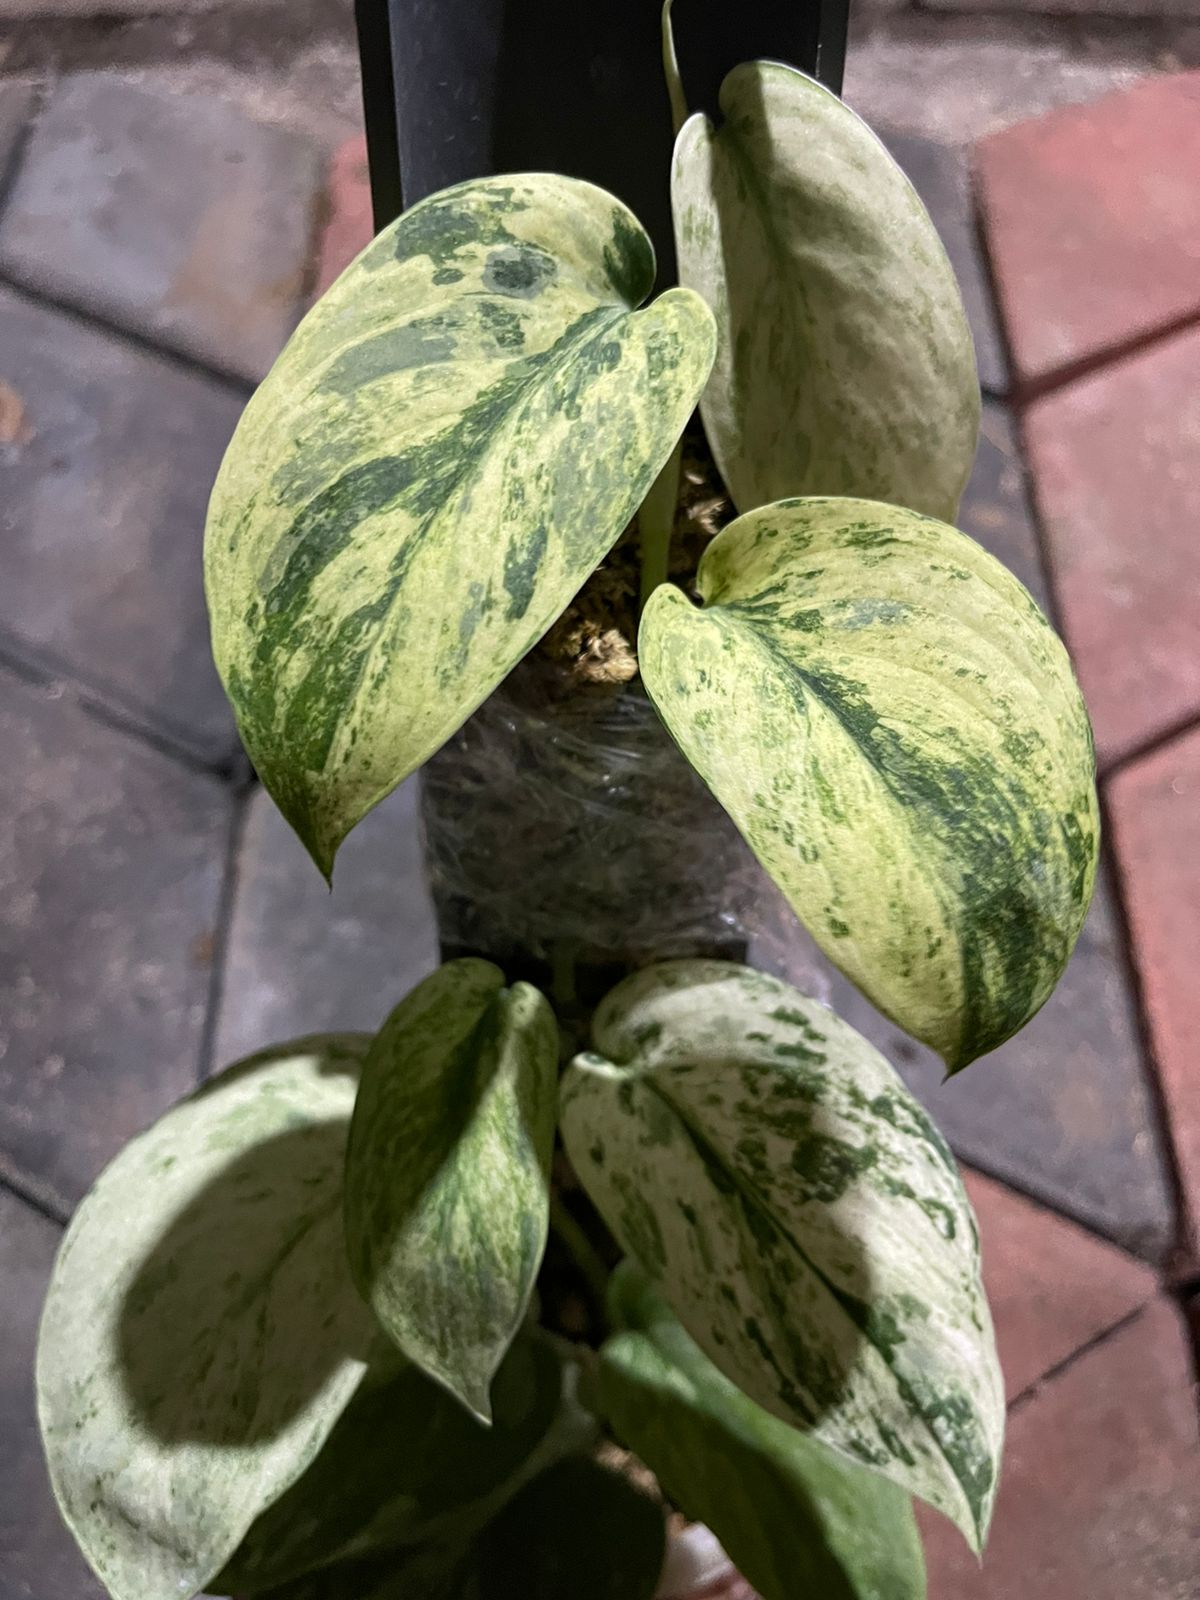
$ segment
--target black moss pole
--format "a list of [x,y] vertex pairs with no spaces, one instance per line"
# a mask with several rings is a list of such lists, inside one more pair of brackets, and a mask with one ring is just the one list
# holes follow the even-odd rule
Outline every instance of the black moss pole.
[[[356,0],[372,193],[377,229],[424,196],[467,178],[508,171],[551,170],[594,181],[622,198],[647,226],[655,242],[664,282],[674,277],[668,191],[672,128],[661,63],[659,0]],[[690,106],[716,115],[718,86],[728,70],[742,61],[763,57],[796,65],[840,94],[845,55],[849,0],[675,0],[674,17],[680,68]]]

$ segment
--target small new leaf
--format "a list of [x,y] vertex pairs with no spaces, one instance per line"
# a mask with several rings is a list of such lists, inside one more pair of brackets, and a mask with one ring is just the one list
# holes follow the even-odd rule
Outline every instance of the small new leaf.
[[813,499],[767,506],[733,521],[707,548],[697,575],[703,610],[668,585],[656,591],[642,618],[638,651],[644,682],[670,730],[829,958],[898,1024],[939,1052],[952,1073],[1001,1043],[1023,1026],[1051,994],[1074,946],[1090,901],[1097,859],[1099,826],[1090,725],[1064,648],[1024,587],[974,541],[944,524],[893,507],[855,500]]
[[347,1150],[345,1212],[347,1246],[353,1275],[362,1293],[399,1349],[485,1421],[491,1418],[490,1383],[524,1316],[545,1244],[548,1222],[548,1177],[553,1144],[558,1036],[551,1008],[537,990],[523,983],[506,990],[501,971],[483,960],[449,962],[418,986],[386,1021],[366,1057]]
[[981,1279],[976,1228],[953,1158],[932,1123],[882,1056],[834,1015],[777,980],[730,963],[680,960],[643,970],[606,996],[593,1021],[595,1053],[576,1057],[562,1083],[561,1128],[568,1153],[580,1178],[623,1246],[653,1279],[702,1351],[750,1400],[945,1511],[978,1549],[985,1535],[996,1487],[1004,1414],[1002,1386]]
[[230,1068],[128,1145],[106,1170],[74,1216],[56,1263],[41,1325],[37,1366],[39,1416],[51,1479],[66,1522],[113,1600],[176,1600],[207,1588],[254,1522],[310,1465],[356,1393],[379,1335],[346,1269],[341,1217],[343,1154],[365,1036],[302,1040]]
[[664,1491],[686,1515],[713,1528],[735,1565],[762,1600],[793,1600],[798,1594],[828,1600],[924,1600],[926,1589],[921,1546],[909,1496],[894,1484],[847,1461],[808,1435],[772,1416],[748,1399],[705,1357],[642,1273],[628,1260],[613,1274],[609,1308],[617,1333],[602,1346],[598,1390],[600,1411],[619,1439],[651,1468]]
[[733,500],[742,512],[791,495],[833,494],[885,500],[952,521],[973,460],[979,419],[979,396],[972,343],[954,274],[932,223],[910,183],[873,133],[837,96],[790,67],[762,61],[738,65],[722,84],[720,128],[698,113],[680,130],[671,187],[681,282],[701,293],[718,320],[718,356],[701,404],[707,434]]
[[443,743],[549,627],[621,534],[674,446],[709,372],[716,340],[710,313],[690,290],[672,290],[638,313],[655,277],[651,242],[632,214],[605,192],[575,179],[535,174],[474,181],[431,196],[384,230],[309,313],[244,412],[213,490],[204,560],[215,655],[248,751],[266,786],[327,877],[342,839],[364,814]]

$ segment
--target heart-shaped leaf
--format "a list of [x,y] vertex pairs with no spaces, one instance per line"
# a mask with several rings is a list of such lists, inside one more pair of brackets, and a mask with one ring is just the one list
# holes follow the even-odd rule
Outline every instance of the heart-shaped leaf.
[[827,955],[890,1017],[941,1054],[952,1072],[997,1046],[1024,1025],[1051,993],[1073,948],[1091,898],[1099,834],[1091,730],[1065,650],[1023,586],[973,541],[950,527],[889,506],[853,500],[808,500],[768,506],[733,521],[708,547],[699,567],[700,610],[669,585],[656,590],[643,616],[638,647],[643,678],[666,724]]
[[617,1436],[651,1468],[666,1494],[687,1516],[711,1526],[736,1566],[762,1600],[793,1600],[798,1594],[828,1600],[924,1600],[926,1589],[921,1545],[908,1495],[885,1479],[852,1464],[807,1435],[768,1414],[736,1389],[702,1353],[640,1271],[626,1260],[612,1277],[609,1306],[618,1332],[602,1347],[598,1389],[600,1410]]
[[743,511],[792,495],[837,494],[885,500],[952,521],[975,454],[980,399],[971,338],[951,265],[916,191],[878,139],[841,100],[817,83],[785,65],[759,61],[735,67],[721,87],[719,129],[698,113],[682,127],[676,146],[671,187],[681,282],[700,292],[717,316],[719,354],[701,405],[708,438],[736,506]]
[[380,1336],[345,1267],[341,1209],[343,1163],[347,1129],[366,1037],[348,1036],[303,1040],[232,1067],[128,1145],[104,1173],[74,1216],[55,1267],[41,1326],[37,1373],[40,1422],[53,1485],[67,1523],[114,1600],[179,1600],[207,1586],[238,1546],[252,1522],[306,1470],[353,1397]]
[[593,1444],[597,1426],[573,1398],[573,1369],[545,1339],[518,1336],[492,1383],[493,1425],[486,1428],[442,1388],[397,1355],[372,1367],[309,1469],[258,1518],[228,1564],[211,1585],[215,1593],[254,1597],[331,1564],[372,1557],[380,1552],[453,1543],[461,1549],[523,1485],[559,1457]]
[[489,1384],[525,1313],[547,1238],[550,1166],[556,1113],[557,1027],[547,1001],[527,983],[506,989],[502,972],[486,961],[466,959],[448,963],[420,984],[388,1018],[366,1057],[347,1150],[345,1213],[347,1245],[354,1279],[399,1349],[485,1421],[490,1417]]
[[995,1490],[1004,1416],[1002,1385],[980,1276],[977,1230],[952,1156],[929,1119],[882,1056],[834,1015],[779,981],[726,962],[680,961],[642,970],[603,1000],[592,1025],[596,1054],[576,1057],[563,1080],[561,1128],[574,1168],[621,1243],[658,1284],[699,1348],[749,1399],[944,1510],[978,1549],[986,1531]]
[[215,485],[204,554],[215,654],[246,746],[268,789],[327,876],[341,840],[366,812],[439,747],[549,627],[618,537],[666,461],[708,375],[715,341],[711,315],[691,291],[671,290],[642,312],[633,311],[653,285],[654,261],[649,239],[630,212],[603,191],[575,179],[538,174],[473,181],[430,197],[382,232],[306,317],[243,415]]

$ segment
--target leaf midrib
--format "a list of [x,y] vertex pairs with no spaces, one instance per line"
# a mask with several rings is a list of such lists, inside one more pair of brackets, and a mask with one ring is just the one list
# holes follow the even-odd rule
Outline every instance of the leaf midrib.
[[721,1159],[719,1154],[684,1109],[659,1081],[657,1073],[651,1068],[638,1072],[637,1076],[677,1119],[706,1168],[714,1164],[730,1178],[743,1203],[755,1209],[782,1238],[825,1291],[859,1336],[865,1339],[880,1358],[895,1383],[897,1392],[912,1414],[918,1416],[939,1457],[944,1463],[960,1492],[962,1500],[978,1532],[979,1520],[968,1496],[966,1487],[941,1445],[936,1433],[908,1383],[894,1368],[885,1350],[847,1308],[843,1295],[811,1258],[788,1227],[778,1220],[754,1184],[735,1166]]
[[[627,309],[614,308],[606,312],[597,307],[598,314],[589,318],[583,330],[578,332],[578,322],[545,351],[527,359],[531,370],[514,388],[511,405],[501,430],[486,436],[475,448],[464,453],[463,468],[450,479],[445,499],[410,529],[405,543],[423,541],[430,527],[453,500],[460,498],[465,487],[476,476],[500,433],[510,434],[515,422],[525,414],[540,379],[560,366],[566,357],[608,332],[617,321],[635,314]],[[369,648],[362,654],[358,670],[349,685],[345,703],[349,707],[357,703],[365,680],[388,634],[382,621]],[[398,583],[387,605],[387,618],[392,618],[398,603]],[[384,797],[395,785],[388,782],[371,804]]]

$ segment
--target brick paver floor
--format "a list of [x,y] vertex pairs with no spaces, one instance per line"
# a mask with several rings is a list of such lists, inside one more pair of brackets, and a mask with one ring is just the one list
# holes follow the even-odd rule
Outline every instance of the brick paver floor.
[[[99,1592],[56,1519],[36,1442],[30,1378],[38,1305],[68,1212],[118,1145],[217,1065],[263,1044],[315,1028],[373,1025],[436,958],[409,783],[348,843],[331,897],[247,770],[209,662],[199,570],[203,509],[213,471],[246,395],[290,329],[312,284],[326,284],[365,239],[369,216],[361,145],[324,153],[217,101],[80,72],[62,79],[40,104],[24,89],[0,85],[0,602],[0,1246],[0,1600],[92,1600]],[[1009,1452],[991,1551],[980,1569],[945,1523],[926,1517],[932,1600],[1186,1600],[1200,1593],[1200,1473],[1193,1338],[1200,1329],[1200,1087],[1195,974],[1200,963],[1200,562],[1192,536],[1200,503],[1200,283],[1196,199],[1197,75],[1179,74],[994,137],[973,154],[883,130],[929,204],[964,283],[989,401],[962,525],[1023,577],[1063,626],[1096,717],[1112,836],[1097,902],[1061,990],[1023,1035],[945,1088],[933,1062],[841,984],[838,1007],[882,1045],[944,1125],[969,1170],[1012,1411]],[[333,173],[325,228],[317,229],[325,174]]]

